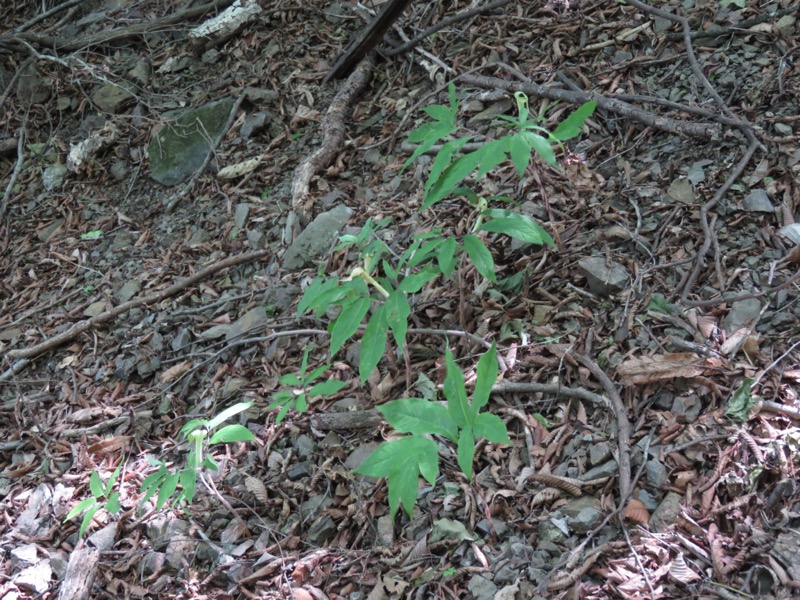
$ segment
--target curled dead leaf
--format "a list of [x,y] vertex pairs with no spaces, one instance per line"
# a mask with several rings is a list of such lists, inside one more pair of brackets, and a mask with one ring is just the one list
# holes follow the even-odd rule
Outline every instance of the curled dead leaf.
[[634,523],[644,526],[648,524],[650,516],[649,512],[640,500],[632,498],[629,502],[625,509],[623,516]]

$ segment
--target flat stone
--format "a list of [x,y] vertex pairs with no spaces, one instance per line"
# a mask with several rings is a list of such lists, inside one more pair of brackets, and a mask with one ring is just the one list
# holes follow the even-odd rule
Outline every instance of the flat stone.
[[165,186],[173,186],[185,181],[197,171],[204,162],[211,148],[211,144],[225,133],[225,126],[235,101],[229,98],[206,104],[201,107],[187,111],[176,120],[153,131],[148,149],[151,177]]
[[752,212],[761,212],[771,214],[775,212],[766,190],[759,188],[750,191],[745,197],[743,201],[743,206],[745,210]]
[[627,269],[619,263],[613,262],[608,266],[604,257],[590,257],[579,261],[578,266],[586,277],[588,286],[591,292],[599,296],[604,297],[623,291],[627,286],[630,280],[630,275]]
[[114,114],[122,112],[127,106],[132,103],[135,97],[134,93],[125,87],[118,85],[109,83],[98,88],[92,95],[92,101],[101,111]]
[[337,239],[341,230],[354,212],[348,206],[340,205],[320,214],[300,233],[285,253],[283,259],[283,267],[288,270],[298,270],[313,264],[313,261],[325,255]]
[[258,328],[265,327],[267,320],[267,315],[266,310],[263,306],[259,306],[252,309],[243,315],[232,324],[225,333],[226,339],[230,341]]

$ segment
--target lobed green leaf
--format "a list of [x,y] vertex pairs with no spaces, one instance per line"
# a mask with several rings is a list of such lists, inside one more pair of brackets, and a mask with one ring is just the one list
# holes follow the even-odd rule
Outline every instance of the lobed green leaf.
[[377,366],[385,352],[388,327],[388,323],[386,322],[384,306],[381,306],[372,316],[369,320],[361,340],[359,371],[360,380],[362,384],[366,382],[372,372]]
[[577,109],[561,122],[552,134],[552,138],[561,142],[577,137],[581,133],[581,129],[588,118],[594,113],[597,103],[596,99],[585,103]]
[[475,451],[475,438],[471,424],[463,429],[458,440],[457,453],[459,467],[469,480],[472,480],[474,455]]
[[496,355],[496,345],[493,341],[491,348],[479,359],[477,367],[477,374],[471,407],[473,415],[477,415],[480,411],[488,402],[491,391],[493,386],[496,381],[499,370]]
[[464,237],[464,249],[478,272],[484,277],[492,281],[496,281],[496,276],[494,270],[494,263],[492,255],[481,240],[472,234],[469,234]]
[[347,382],[333,379],[329,379],[329,380],[316,384],[309,389],[308,394],[309,397],[328,396],[335,394],[347,385]]
[[257,440],[250,430],[243,426],[238,424],[231,424],[220,429],[213,435],[209,441],[209,444],[225,443],[255,441]]
[[507,429],[505,424],[499,416],[489,412],[484,412],[477,415],[474,425],[474,431],[475,435],[494,443],[499,443],[510,444],[512,443],[508,435]]
[[447,406],[449,415],[459,428],[465,427],[471,423],[472,417],[468,403],[464,378],[463,374],[456,364],[453,357],[452,353],[448,347],[446,351],[446,376],[443,387],[443,392],[447,400]]
[[393,428],[400,433],[408,433],[420,435],[425,434],[441,435],[453,441],[457,440],[458,427],[449,414],[447,409],[444,405],[419,398],[404,398],[389,402],[379,407],[378,411],[382,414]]

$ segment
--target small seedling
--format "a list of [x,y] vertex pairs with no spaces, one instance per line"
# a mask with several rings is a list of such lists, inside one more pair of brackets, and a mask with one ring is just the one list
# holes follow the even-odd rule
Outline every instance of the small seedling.
[[[207,451],[208,447],[216,444],[237,442],[256,441],[252,433],[244,426],[237,424],[232,424],[219,428],[225,421],[251,407],[253,402],[242,402],[225,409],[212,419],[194,419],[185,424],[178,434],[190,443],[190,448],[185,467],[177,471],[168,468],[166,463],[149,456],[147,458],[151,465],[157,467],[157,471],[146,477],[141,486],[141,491],[144,495],[140,502],[144,503],[157,493],[156,509],[160,510],[169,499],[178,491],[173,501],[173,505],[183,500],[190,504],[193,500],[198,473],[204,468],[216,471],[218,467],[212,456]],[[211,431],[214,433],[207,439]]]
[[122,462],[120,464],[104,484],[96,470],[92,471],[89,482],[91,496],[78,503],[66,516],[65,521],[70,520],[85,511],[79,531],[79,538],[83,536],[97,511],[102,507],[113,515],[120,511],[119,492],[111,492],[122,469]]
[[291,387],[289,389],[280,391],[273,395],[274,401],[269,405],[268,410],[280,409],[276,418],[276,423],[280,423],[286,416],[289,410],[293,408],[300,412],[306,412],[309,398],[332,395],[339,391],[346,386],[347,382],[331,379],[311,385],[311,384],[332,366],[328,364],[323,364],[309,373],[307,371],[310,348],[305,349],[299,373],[283,375],[279,380],[282,385]]

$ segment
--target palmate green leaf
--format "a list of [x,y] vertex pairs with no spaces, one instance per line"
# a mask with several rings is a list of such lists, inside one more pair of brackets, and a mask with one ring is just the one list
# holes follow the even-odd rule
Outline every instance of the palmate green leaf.
[[587,119],[593,114],[597,104],[596,99],[585,103],[577,109],[561,122],[552,134],[552,138],[561,142],[571,139],[580,135],[582,127]]
[[102,481],[97,471],[93,470],[90,475],[89,483],[91,494],[96,498],[101,498],[105,496],[104,487]]
[[434,182],[426,191],[424,199],[420,210],[426,210],[450,194],[461,181],[476,169],[481,162],[482,158],[480,151],[477,151],[463,155],[447,166],[437,178],[433,179],[433,170],[429,180]]
[[425,270],[417,273],[414,273],[404,278],[398,287],[398,292],[403,292],[408,294],[412,294],[417,292],[428,282],[438,277],[439,273],[427,267]]
[[392,331],[397,346],[400,350],[404,347],[410,309],[406,294],[402,291],[396,291],[391,293],[384,304],[385,316],[386,321]]
[[454,270],[457,263],[457,260],[455,254],[457,247],[457,241],[452,237],[446,239],[439,249],[437,256],[437,262],[442,273],[446,276],[450,276]]
[[442,105],[433,105],[422,108],[422,110],[432,118],[437,121],[450,125],[451,127],[455,127],[456,121],[456,115],[452,112],[450,108]]
[[446,142],[439,151],[434,159],[430,172],[424,187],[425,194],[427,194],[431,189],[440,179],[444,171],[451,166],[453,155],[465,145],[471,139],[469,136]]
[[308,392],[308,397],[329,396],[336,393],[346,386],[348,382],[332,379],[318,383],[311,387]]
[[463,428],[458,440],[457,453],[459,467],[469,480],[472,480],[473,465],[475,449],[475,439],[472,427],[473,426],[469,425]]
[[420,264],[427,261],[435,255],[438,248],[444,242],[444,238],[438,237],[422,244],[423,240],[419,240],[420,247],[411,254],[410,253],[407,261],[407,265],[410,269]]
[[458,427],[449,414],[447,409],[444,405],[419,398],[404,398],[389,402],[379,407],[378,411],[382,414],[393,428],[400,433],[425,434],[441,435],[453,441],[457,440]]
[[331,356],[335,355],[346,341],[355,333],[369,310],[371,302],[368,294],[357,298],[352,302],[344,306],[342,310],[332,325],[331,330],[330,350]]
[[79,537],[83,537],[84,534],[88,528],[94,516],[101,507],[98,503],[96,505],[88,509],[83,518],[81,526],[79,532]]
[[320,365],[316,368],[304,378],[304,383],[309,383],[315,380],[323,374],[327,370],[330,368],[330,364],[324,364]]
[[528,131],[524,131],[514,135],[519,137],[533,149],[546,162],[552,166],[557,167],[557,162],[555,156],[555,152],[550,142],[545,138],[535,133]]
[[434,484],[438,475],[438,447],[435,442],[424,436],[411,435],[381,445],[355,470],[356,474],[387,478],[390,508],[393,519],[401,504],[410,516],[416,500],[419,474],[423,476],[429,483]]
[[482,147],[474,152],[480,159],[478,171],[475,179],[479,179],[498,165],[507,160],[510,147],[511,136],[505,136],[487,143]]
[[508,444],[512,443],[508,435],[507,429],[505,424],[499,416],[489,412],[484,412],[477,415],[474,425],[474,433],[476,437],[483,438],[491,442]]
[[99,506],[99,505],[95,497],[90,497],[83,500],[70,510],[66,516],[64,521],[67,521],[82,513],[86,510],[93,506]]
[[509,141],[509,151],[511,159],[520,177],[523,177],[531,159],[532,153],[530,145],[519,135],[513,135]]
[[109,495],[108,501],[105,503],[104,508],[110,512],[110,513],[115,514],[119,512],[121,508],[118,492],[114,492]]
[[492,281],[496,281],[496,276],[494,270],[494,263],[492,255],[481,240],[472,234],[469,234],[464,237],[464,249],[478,272],[484,277]]
[[166,477],[161,485],[157,496],[156,509],[161,510],[166,502],[173,494],[177,488],[179,480],[179,473],[171,473]]
[[302,393],[296,396],[294,402],[295,408],[298,412],[305,413],[307,410],[307,404],[308,406],[306,394]]
[[[286,401],[282,406],[280,410],[276,416],[276,424],[280,424],[284,420],[288,413],[288,412],[292,407],[294,403],[290,401]],[[274,404],[269,407],[273,408]]]
[[213,435],[209,441],[209,444],[223,443],[242,442],[250,441],[255,442],[256,440],[255,436],[244,426],[237,424],[232,424],[221,428]]
[[194,469],[185,469],[180,472],[179,480],[183,489],[182,494],[187,503],[191,504],[195,491],[197,474]]
[[496,344],[493,342],[490,349],[478,360],[476,381],[471,406],[472,413],[477,416],[480,411],[488,402],[491,391],[493,386],[496,381],[499,369],[496,357]]
[[505,209],[489,209],[482,213],[486,219],[479,228],[480,230],[505,234],[524,242],[540,245],[546,244],[554,246],[552,238],[542,226],[529,216]]
[[408,138],[408,141],[419,144],[410,157],[406,160],[401,169],[401,173],[419,157],[426,152],[436,143],[441,139],[451,134],[454,128],[447,123],[436,122],[426,124],[411,132]]
[[448,347],[446,351],[446,376],[443,387],[443,392],[447,400],[447,404],[448,412],[453,421],[461,428],[465,427],[472,422],[472,415],[468,404],[464,378],[463,374],[456,364],[453,357],[452,353]]
[[225,421],[236,415],[249,409],[253,404],[252,400],[251,402],[243,402],[237,403],[225,409],[208,421],[208,428],[212,430]]
[[361,340],[359,371],[360,380],[362,384],[366,382],[372,372],[377,366],[385,352],[387,338],[388,326],[385,316],[385,306],[381,306],[371,317],[368,322]]
[[338,279],[333,278],[316,277],[306,289],[298,305],[297,315],[300,316],[309,310],[318,306],[324,295],[339,287]]
[[179,431],[179,435],[183,436],[188,438],[189,434],[198,429],[205,427],[207,427],[208,421],[204,419],[192,419],[183,425]]
[[105,485],[105,495],[108,496],[113,488],[122,469],[122,464],[121,462],[114,471],[109,479]]

